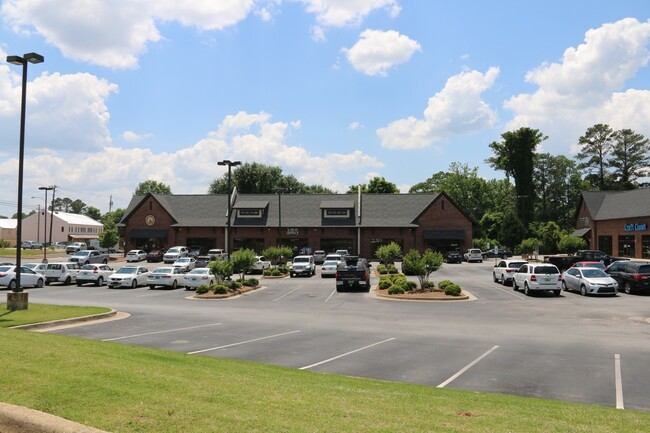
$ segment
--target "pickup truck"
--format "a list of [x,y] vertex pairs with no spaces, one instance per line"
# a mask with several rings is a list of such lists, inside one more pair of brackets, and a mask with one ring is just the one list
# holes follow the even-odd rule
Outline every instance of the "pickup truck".
[[84,242],[75,242],[68,245],[67,245],[66,249],[66,253],[69,254],[73,254],[78,252],[82,250],[86,250],[88,248],[86,243]]
[[71,262],[75,262],[82,266],[86,264],[97,263],[107,264],[109,260],[109,255],[105,253],[98,250],[81,250],[74,254],[69,260]]
[[352,288],[359,288],[369,293],[370,287],[370,266],[366,260],[357,256],[347,256],[338,264],[335,276],[336,280],[336,289],[338,293]]
[[630,260],[627,258],[612,257],[599,250],[579,250],[573,255],[558,255],[544,256],[544,262],[551,263],[558,267],[561,272],[565,271],[575,263],[583,261],[594,261],[601,262],[606,266],[615,261],[626,260]]

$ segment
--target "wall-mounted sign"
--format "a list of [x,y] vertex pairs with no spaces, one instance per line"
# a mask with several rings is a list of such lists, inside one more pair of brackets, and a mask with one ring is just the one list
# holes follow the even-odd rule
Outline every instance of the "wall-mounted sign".
[[145,224],[148,226],[152,226],[155,224],[156,220],[155,216],[150,214],[145,217]]
[[298,235],[299,233],[299,229],[297,228],[288,228],[286,229],[287,235]]
[[623,229],[627,232],[640,231],[645,231],[649,228],[647,223],[635,223],[633,224],[625,224]]

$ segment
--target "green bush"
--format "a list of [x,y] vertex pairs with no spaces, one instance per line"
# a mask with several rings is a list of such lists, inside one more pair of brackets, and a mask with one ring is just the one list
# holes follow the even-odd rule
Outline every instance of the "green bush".
[[404,288],[398,285],[394,285],[388,288],[388,294],[392,295],[399,294],[404,294],[405,292]]
[[396,281],[405,280],[406,280],[406,277],[402,274],[399,273],[395,274],[391,274],[390,277],[391,282],[395,283]]
[[385,280],[380,280],[379,285],[379,289],[384,290],[388,289],[393,285],[391,281],[387,279],[383,279]]
[[388,272],[387,266],[383,264],[381,264],[377,266],[377,272],[380,274],[387,274]]
[[231,290],[237,290],[241,288],[242,284],[241,282],[237,281],[230,281],[227,285],[227,287]]
[[574,254],[576,251],[587,248],[587,244],[585,240],[580,237],[572,236],[568,235],[561,238],[558,244],[558,248],[561,253]]
[[461,288],[457,284],[451,284],[446,286],[444,290],[445,294],[449,296],[459,296],[461,293]]
[[12,245],[11,244],[9,241],[3,239],[0,239],[0,248],[8,248]]
[[396,274],[399,272],[397,268],[394,264],[390,264],[386,266],[389,274]]
[[289,273],[289,269],[288,266],[284,265],[281,265],[276,267],[276,268],[279,272],[279,274],[287,274]]
[[257,287],[259,284],[259,280],[255,278],[250,278],[245,280],[241,283],[245,286],[252,287]]
[[228,287],[222,284],[219,284],[211,286],[210,290],[212,290],[214,294],[227,294],[228,292]]
[[417,283],[414,281],[407,280],[406,283],[407,286],[409,291],[413,290],[417,288]]
[[432,281],[427,280],[422,282],[421,287],[423,289],[430,289],[435,288],[435,283]]
[[446,287],[454,284],[452,281],[448,280],[442,280],[438,285],[438,286],[440,289],[445,290]]
[[196,289],[196,293],[199,294],[203,294],[207,293],[210,289],[208,285],[202,284],[203,285],[199,285]]

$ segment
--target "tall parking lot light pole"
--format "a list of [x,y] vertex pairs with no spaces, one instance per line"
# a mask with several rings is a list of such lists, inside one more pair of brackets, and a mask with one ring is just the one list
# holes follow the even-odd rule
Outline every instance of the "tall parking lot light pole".
[[241,165],[241,161],[236,161],[224,160],[218,162],[218,165],[223,166],[228,166],[228,178],[227,189],[228,187],[227,224],[226,245],[225,245],[229,260],[231,255],[230,243],[231,233],[231,214],[232,210],[231,197],[232,190],[231,185],[231,169],[233,166],[237,166]]
[[278,194],[278,245],[280,244],[281,238],[282,221],[281,216],[281,197],[282,193],[287,191],[287,189],[285,188],[276,188],[275,190]]
[[39,187],[39,190],[44,190],[45,192],[45,211],[44,236],[44,240],[43,244],[44,256],[42,263],[48,263],[47,258],[47,245],[46,247],[47,241],[47,192],[54,189],[54,187]]
[[24,293],[21,284],[21,275],[22,217],[23,176],[24,158],[25,119],[26,99],[26,94],[28,63],[41,63],[45,60],[41,54],[33,53],[28,53],[21,57],[15,55],[7,56],[6,61],[9,63],[22,66],[22,87],[21,110],[20,132],[19,153],[18,187],[17,206],[17,236],[15,286],[12,293],[8,293],[7,309],[11,310],[18,310],[27,309],[27,293]]

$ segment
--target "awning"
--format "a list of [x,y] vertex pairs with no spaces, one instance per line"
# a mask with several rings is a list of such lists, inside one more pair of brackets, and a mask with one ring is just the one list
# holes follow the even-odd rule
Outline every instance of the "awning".
[[127,233],[127,238],[165,238],[167,235],[167,230],[150,230],[143,229],[139,230],[132,230]]
[[571,236],[578,237],[582,237],[584,236],[592,230],[589,228],[584,228],[582,229],[578,229],[571,233]]
[[73,239],[99,239],[99,236],[97,235],[86,235],[70,234],[69,237]]
[[424,230],[424,240],[452,240],[465,239],[465,232],[462,230]]

